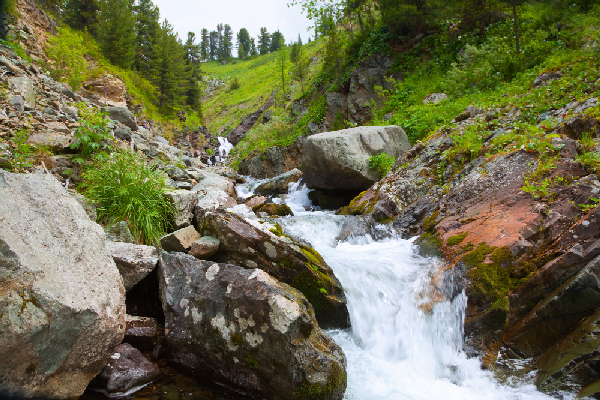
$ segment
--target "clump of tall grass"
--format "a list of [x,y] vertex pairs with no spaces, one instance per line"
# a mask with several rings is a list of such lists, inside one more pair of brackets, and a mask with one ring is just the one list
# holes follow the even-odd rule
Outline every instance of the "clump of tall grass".
[[126,221],[129,228],[138,243],[153,245],[164,235],[171,223],[175,211],[174,207],[163,194],[167,189],[163,173],[152,165],[148,165],[141,156],[130,151],[121,151],[111,155],[101,154],[95,157],[94,162],[83,174],[83,183],[85,195],[98,205],[97,211],[99,219],[108,225],[114,224],[121,221]]

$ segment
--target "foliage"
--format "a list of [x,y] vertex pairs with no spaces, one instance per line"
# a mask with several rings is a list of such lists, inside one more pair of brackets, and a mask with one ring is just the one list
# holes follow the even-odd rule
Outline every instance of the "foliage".
[[110,140],[109,136],[111,131],[109,127],[110,120],[104,117],[102,113],[90,107],[84,103],[80,103],[76,105],[79,111],[79,125],[74,134],[72,143],[70,144],[70,148],[79,150],[81,156],[74,159],[80,164],[89,159],[94,154],[110,148]]
[[14,171],[18,173],[23,173],[26,168],[32,167],[31,159],[32,151],[32,146],[27,143],[29,135],[29,130],[25,128],[17,130],[14,134],[13,139],[15,146],[12,162]]
[[229,88],[230,90],[234,90],[239,89],[241,85],[240,84],[238,77],[236,76],[231,83]]
[[134,43],[136,36],[135,26],[136,20],[131,4],[129,0],[99,0],[99,9],[98,42],[105,56],[110,60],[112,64],[125,68],[130,68],[133,64],[135,52]]
[[70,85],[73,90],[77,90],[81,84],[87,77],[87,73],[86,69],[88,65],[84,57],[85,51],[81,34],[67,27],[65,28],[58,27],[56,35],[52,36],[48,39],[47,56],[53,62],[51,74],[55,79],[65,81]]
[[381,178],[385,177],[395,162],[394,158],[390,156],[386,153],[382,153],[377,155],[369,157],[368,160],[370,169],[373,169],[379,172]]
[[84,192],[89,199],[98,204],[97,210],[99,218],[109,225],[122,221],[126,221],[131,232],[139,243],[154,245],[167,230],[170,224],[175,211],[174,207],[164,195],[166,190],[165,177],[162,172],[153,166],[147,165],[142,157],[129,151],[121,151],[114,154],[110,157],[102,154],[95,157],[93,164],[83,172]]

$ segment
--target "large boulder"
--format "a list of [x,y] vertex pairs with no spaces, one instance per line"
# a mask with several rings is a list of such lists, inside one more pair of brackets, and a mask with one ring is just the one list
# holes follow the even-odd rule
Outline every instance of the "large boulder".
[[125,292],[120,274],[110,254],[106,251],[104,233],[101,227],[89,219],[84,210],[51,175],[22,175],[0,172],[0,284],[0,361],[0,393],[24,397],[75,398],[80,396],[94,376],[102,370],[115,347],[122,341],[125,327]]
[[223,191],[233,198],[237,197],[236,196],[235,187],[234,182],[230,179],[212,172],[204,170],[198,172],[200,180],[197,185],[193,187],[192,191],[198,191],[205,190],[218,189]]
[[133,113],[125,107],[106,107],[102,109],[107,113],[109,118],[112,120],[120,122],[134,131],[137,131],[138,129]]
[[290,183],[293,183],[298,181],[302,178],[303,174],[299,169],[295,168],[294,169],[283,174],[277,176],[261,184],[254,190],[257,195],[262,195],[269,196],[288,193],[288,187]]
[[406,134],[400,126],[365,126],[333,132],[328,132],[310,136],[305,140],[303,158],[302,162],[305,182],[309,188],[324,189],[365,190],[381,178],[378,171],[370,168],[368,158],[385,152],[390,156],[396,158],[411,148]]
[[161,297],[165,314],[165,342],[169,361],[177,366],[194,374],[233,385],[264,398],[277,399],[342,399],[346,385],[345,357],[341,349],[318,325],[311,306],[300,292],[276,280],[260,269],[245,269],[237,266],[198,260],[188,254],[162,252],[159,273]]
[[118,242],[106,241],[106,247],[113,258],[123,279],[125,290],[128,291],[151,272],[157,266],[158,260],[158,251],[155,247],[122,242]]
[[238,170],[240,174],[247,175],[260,179],[273,177],[284,173],[298,167],[302,164],[303,141],[301,138],[289,146],[281,147],[276,146],[267,148],[264,152],[255,152],[250,156],[241,161]]
[[284,235],[275,227],[271,231],[264,229],[262,225],[252,220],[247,220],[235,214],[214,212],[206,212],[200,222],[204,233],[220,239],[219,251],[210,258],[214,261],[237,265],[247,268],[261,268],[277,279],[294,287],[302,292],[313,306],[320,325],[327,328],[340,327],[347,327],[349,319],[344,292],[332,270],[315,250]]

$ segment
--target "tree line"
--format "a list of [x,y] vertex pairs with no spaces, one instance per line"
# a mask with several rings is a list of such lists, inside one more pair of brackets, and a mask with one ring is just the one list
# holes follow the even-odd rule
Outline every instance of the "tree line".
[[39,0],[40,4],[60,23],[94,38],[103,54],[112,64],[127,70],[134,70],[156,87],[158,107],[168,114],[172,114],[182,107],[187,107],[201,115],[201,101],[200,82],[202,74],[200,62],[212,60],[227,60],[235,55],[242,59],[256,55],[277,51],[283,41],[283,35],[278,31],[270,34],[265,27],[260,29],[260,34],[255,40],[245,28],[240,29],[234,41],[234,32],[229,24],[218,24],[215,30],[202,29],[198,38],[194,32],[188,32],[187,37],[182,40],[175,31],[173,26],[165,19],[161,24],[159,9],[151,0]]

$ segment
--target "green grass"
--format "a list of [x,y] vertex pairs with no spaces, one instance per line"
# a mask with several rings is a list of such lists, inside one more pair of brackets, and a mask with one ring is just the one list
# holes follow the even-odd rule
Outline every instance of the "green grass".
[[[225,66],[216,61],[207,62],[202,64],[202,70],[205,77],[218,79],[225,82],[225,86],[220,87],[210,96],[204,96],[204,115],[206,124],[212,132],[220,131],[221,128],[232,129],[243,120],[245,116],[255,111],[268,100],[275,89],[280,97],[281,87],[281,72],[277,64],[277,53],[271,53],[264,55],[256,56],[246,60],[231,59]],[[323,38],[305,45],[307,57],[313,57],[323,47]],[[290,99],[302,94],[298,84],[294,83],[290,88]],[[292,64],[288,62],[285,70],[286,84],[290,84],[289,72]],[[231,91],[230,86],[236,79],[240,87]]]
[[84,195],[97,204],[98,217],[106,224],[110,225],[122,221],[126,221],[130,230],[138,242],[153,245],[164,235],[168,228],[175,210],[173,206],[164,195],[166,188],[164,175],[161,171],[146,163],[143,157],[129,151],[121,151],[109,156],[105,154],[97,155],[92,165],[84,170],[83,179]]

